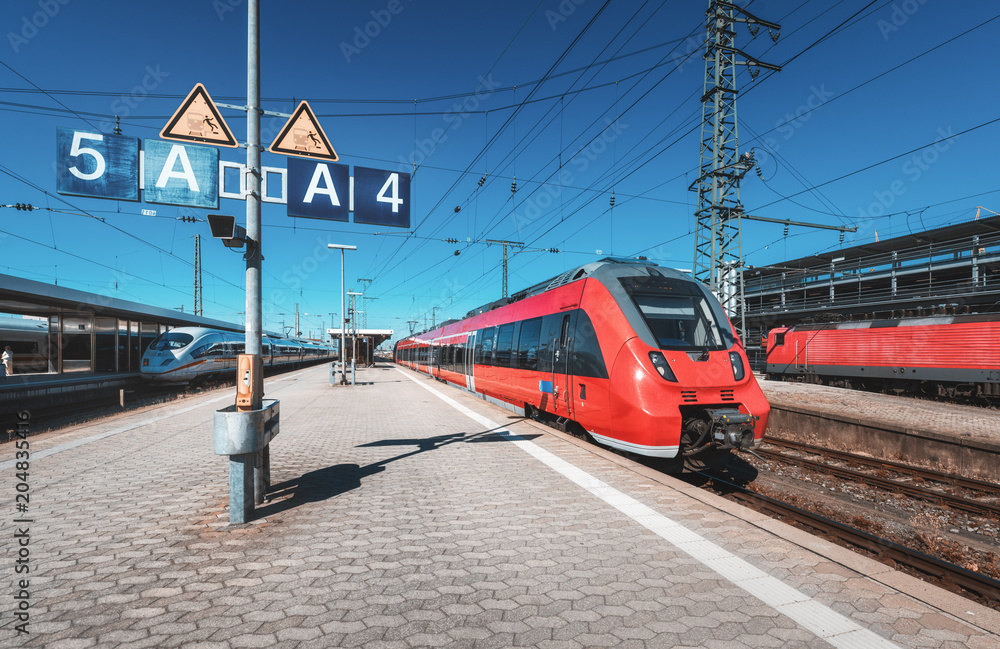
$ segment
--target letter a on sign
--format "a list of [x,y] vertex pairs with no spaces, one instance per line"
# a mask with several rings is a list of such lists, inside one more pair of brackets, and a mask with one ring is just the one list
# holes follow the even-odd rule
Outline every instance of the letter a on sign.
[[289,120],[271,145],[268,150],[273,153],[312,158],[318,158],[336,162],[339,158],[330,143],[306,101],[302,101],[293,113]]
[[203,85],[198,83],[161,131],[160,139],[195,142],[228,147],[237,147],[238,143]]

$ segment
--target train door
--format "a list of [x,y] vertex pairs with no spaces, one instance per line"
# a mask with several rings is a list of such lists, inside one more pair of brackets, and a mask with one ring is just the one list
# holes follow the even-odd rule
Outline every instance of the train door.
[[466,384],[467,388],[475,393],[474,360],[474,353],[476,342],[477,332],[473,331],[469,335],[464,345],[464,366],[463,370],[466,377]]
[[550,344],[553,396],[554,414],[569,418],[573,417],[572,376],[572,365],[571,360],[574,325],[574,312],[563,314],[554,338]]

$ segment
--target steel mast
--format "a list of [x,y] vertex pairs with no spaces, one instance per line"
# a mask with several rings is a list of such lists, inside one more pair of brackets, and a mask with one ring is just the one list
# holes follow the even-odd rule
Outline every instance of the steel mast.
[[689,189],[698,191],[698,202],[693,271],[693,276],[714,291],[730,316],[740,315],[740,334],[744,331],[743,313],[741,220],[742,212],[739,191],[740,179],[756,165],[751,152],[740,156],[738,146],[736,103],[736,65],[747,65],[753,79],[761,68],[778,71],[780,67],[759,61],[736,48],[736,23],[745,23],[754,37],[762,26],[767,28],[773,41],[777,40],[780,25],[759,19],[743,9],[729,2],[711,0],[707,14],[706,62],[700,152],[700,176]]

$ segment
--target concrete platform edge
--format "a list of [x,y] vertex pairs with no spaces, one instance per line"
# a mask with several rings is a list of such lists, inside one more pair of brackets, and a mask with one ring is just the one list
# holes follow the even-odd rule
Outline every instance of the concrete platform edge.
[[683,482],[669,475],[655,471],[629,459],[580,439],[527,419],[526,424],[539,431],[575,445],[637,474],[678,491],[706,505],[735,516],[776,536],[869,578],[926,605],[991,633],[1000,634],[1000,612],[896,570],[887,565],[815,536],[792,526]]

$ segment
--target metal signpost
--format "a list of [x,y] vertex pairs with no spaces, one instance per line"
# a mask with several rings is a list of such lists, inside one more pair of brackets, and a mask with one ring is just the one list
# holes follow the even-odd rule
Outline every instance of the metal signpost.
[[344,255],[346,250],[357,250],[356,246],[345,245],[341,244],[328,244],[329,249],[341,249],[341,291],[342,301],[341,320],[340,335],[339,358],[341,366],[341,377],[340,384],[343,385],[347,383],[346,376],[345,347],[345,331],[347,319],[345,281],[345,274]]
[[[252,516],[254,503],[261,504],[268,484],[268,443],[278,431],[278,401],[263,399],[261,203],[286,204],[288,216],[348,222],[351,212],[355,223],[410,228],[410,174],[355,166],[353,179],[348,165],[336,164],[338,157],[307,103],[302,101],[291,115],[260,109],[259,0],[248,0],[247,105],[241,106],[213,102],[205,86],[198,82],[161,131],[159,140],[58,127],[56,135],[56,189],[59,194],[126,201],[155,203],[218,210],[220,198],[246,200],[246,228],[236,225],[234,216],[208,215],[215,236],[234,249],[246,246],[245,353],[239,359],[236,405],[216,413],[216,451],[230,456],[230,523],[244,523]],[[218,147],[240,147],[220,112],[219,107],[247,112],[247,164],[221,160]],[[261,166],[260,118],[265,114],[290,118],[267,151],[290,156],[287,169]],[[343,250],[356,250],[355,246],[330,244],[342,251],[341,383],[346,385],[345,340],[346,307]],[[226,186],[234,177],[239,178],[238,188]]]

